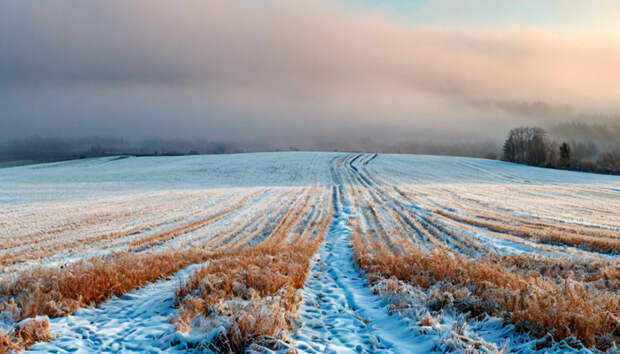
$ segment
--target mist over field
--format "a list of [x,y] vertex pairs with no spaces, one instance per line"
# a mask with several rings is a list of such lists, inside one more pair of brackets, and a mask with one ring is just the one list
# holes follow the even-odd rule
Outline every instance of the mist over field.
[[[117,138],[139,145],[145,140],[202,140],[233,145],[243,150],[264,150],[289,148],[421,152],[436,150],[449,153],[473,144],[485,152],[492,143],[498,148],[510,128],[523,125],[551,126],[575,120],[608,125],[618,124],[620,85],[620,40],[611,29],[592,26],[596,31],[555,28],[546,22],[521,24],[509,18],[503,23],[454,25],[429,19],[459,7],[448,2],[422,6],[407,22],[384,7],[317,0],[287,1],[186,1],[182,6],[164,1],[93,1],[80,3],[54,0],[44,2],[4,1],[0,15],[0,101],[0,138],[4,143],[34,136],[58,139],[79,139],[92,136]],[[614,10],[616,4],[592,5],[587,19]],[[428,24],[418,18],[428,11]]]

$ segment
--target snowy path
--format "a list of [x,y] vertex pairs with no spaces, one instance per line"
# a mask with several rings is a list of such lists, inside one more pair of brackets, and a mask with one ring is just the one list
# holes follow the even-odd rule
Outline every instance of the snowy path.
[[36,344],[30,348],[30,352],[58,353],[62,352],[99,353],[136,353],[177,352],[176,348],[170,348],[168,344],[159,339],[162,335],[173,332],[173,324],[169,323],[168,319],[176,310],[173,306],[174,292],[181,283],[197,265],[193,265],[181,270],[171,278],[152,283],[145,287],[128,293],[120,298],[114,298],[103,303],[100,307],[81,309],[71,316],[50,319],[52,333],[56,336],[56,340]]
[[[303,291],[305,302],[300,310],[300,319],[303,325],[294,338],[298,351],[311,353],[376,352],[405,353],[430,351],[434,343],[427,338],[414,335],[409,329],[408,323],[397,314],[389,315],[386,302],[373,293],[363,274],[354,264],[352,247],[350,240],[351,232],[346,223],[351,214],[348,203],[337,200],[335,206],[335,216],[324,241],[319,250],[316,261]],[[338,191],[339,200],[344,196]]]

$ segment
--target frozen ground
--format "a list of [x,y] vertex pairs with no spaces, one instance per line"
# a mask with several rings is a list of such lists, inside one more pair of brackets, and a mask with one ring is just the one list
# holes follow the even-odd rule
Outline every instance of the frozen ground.
[[169,321],[169,317],[175,313],[174,304],[174,291],[187,277],[190,272],[196,266],[191,266],[179,272],[174,277],[153,283],[143,288],[129,293],[119,298],[113,298],[97,308],[80,309],[74,315],[51,319],[51,330],[57,338],[53,341],[36,344],[30,348],[30,352],[38,352],[61,353],[65,352],[100,353],[134,353],[159,352],[163,349],[170,352],[184,352],[180,349],[170,348],[163,338],[173,332],[173,325]]
[[[341,153],[281,152],[271,153],[169,157],[108,157],[4,168],[0,173],[0,204],[89,199],[155,190],[229,188],[268,186],[301,186],[311,184],[331,184],[328,167],[330,160]],[[382,154],[365,166],[370,172],[397,184],[489,183],[515,184],[570,183],[607,185],[610,191],[620,191],[618,177],[576,172],[545,169],[492,160],[439,156]]]
[[[287,211],[303,207],[305,215],[289,225],[289,235],[302,232],[332,208],[331,221],[304,288],[298,328],[292,336],[292,342],[301,352],[422,352],[446,349],[455,325],[465,320],[461,313],[447,314],[435,329],[418,325],[424,310],[421,293],[412,288],[409,303],[417,302],[409,314],[391,310],[393,298],[378,295],[354,262],[349,223],[355,218],[373,241],[386,243],[397,252],[405,252],[410,244],[427,250],[439,244],[471,258],[490,252],[501,254],[534,254],[555,259],[597,259],[601,256],[617,260],[616,252],[600,252],[584,246],[541,241],[538,236],[528,238],[511,229],[500,229],[495,223],[523,228],[530,233],[543,229],[593,237],[620,238],[620,177],[534,168],[490,160],[435,156],[293,152],[210,156],[101,158],[6,168],[0,169],[0,253],[4,257],[0,278],[13,276],[17,271],[39,263],[54,267],[70,261],[116,250],[136,252],[153,249],[182,249],[191,245],[210,248],[251,246],[268,237],[287,217]],[[71,316],[51,320],[56,340],[32,346],[31,351],[66,352],[153,352],[182,350],[163,339],[175,332],[168,316],[175,313],[173,306],[174,291],[190,271],[190,267],[169,278],[110,300],[95,308],[82,309]],[[508,348],[525,352],[532,351],[535,339],[520,335],[495,317],[469,322],[464,335],[501,349],[510,337]],[[562,353],[571,348],[561,342],[551,349]]]
[[149,191],[188,189],[202,189],[277,186],[302,186],[312,184],[325,184],[329,183],[328,162],[336,153],[284,152],[280,153],[269,153],[167,157],[107,157],[41,164],[2,169],[0,173],[0,203],[30,203],[42,201],[54,201],[99,198],[109,196],[118,196]]

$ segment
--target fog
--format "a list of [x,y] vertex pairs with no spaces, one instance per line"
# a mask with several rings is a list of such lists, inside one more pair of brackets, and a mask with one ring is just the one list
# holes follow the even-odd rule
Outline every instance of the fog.
[[35,135],[55,139],[74,139],[90,136],[105,136],[132,142],[152,139],[223,142],[254,150],[292,147],[308,149],[381,149],[399,152],[407,146],[458,146],[499,144],[511,127],[536,124],[547,128],[578,117],[591,123],[617,124],[620,110],[620,39],[611,35],[566,35],[535,27],[497,26],[493,28],[463,29],[408,24],[396,20],[386,13],[317,0],[210,1],[119,0],[63,1],[6,0],[0,4],[0,137],[4,143]]

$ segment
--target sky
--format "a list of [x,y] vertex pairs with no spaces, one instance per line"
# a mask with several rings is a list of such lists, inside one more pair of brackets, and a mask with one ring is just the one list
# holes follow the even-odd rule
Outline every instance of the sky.
[[429,0],[189,0],[179,1],[149,0],[3,0],[0,4],[0,140],[37,135],[54,137],[113,136],[131,140],[152,138],[197,139],[256,143],[317,145],[367,139],[384,142],[418,140],[449,142],[502,139],[510,128],[522,125],[548,125],[577,119],[606,124],[620,124],[620,2],[613,0],[471,0],[467,1]]
[[618,12],[620,7],[616,1],[558,0],[524,0],[514,1],[492,0],[469,0],[465,1],[439,0],[346,0],[351,5],[360,4],[381,7],[404,22],[415,25],[434,25],[455,28],[487,28],[512,26],[517,27],[540,27],[559,33],[568,35],[579,33],[585,34],[602,33],[612,34],[620,28],[618,21]]

